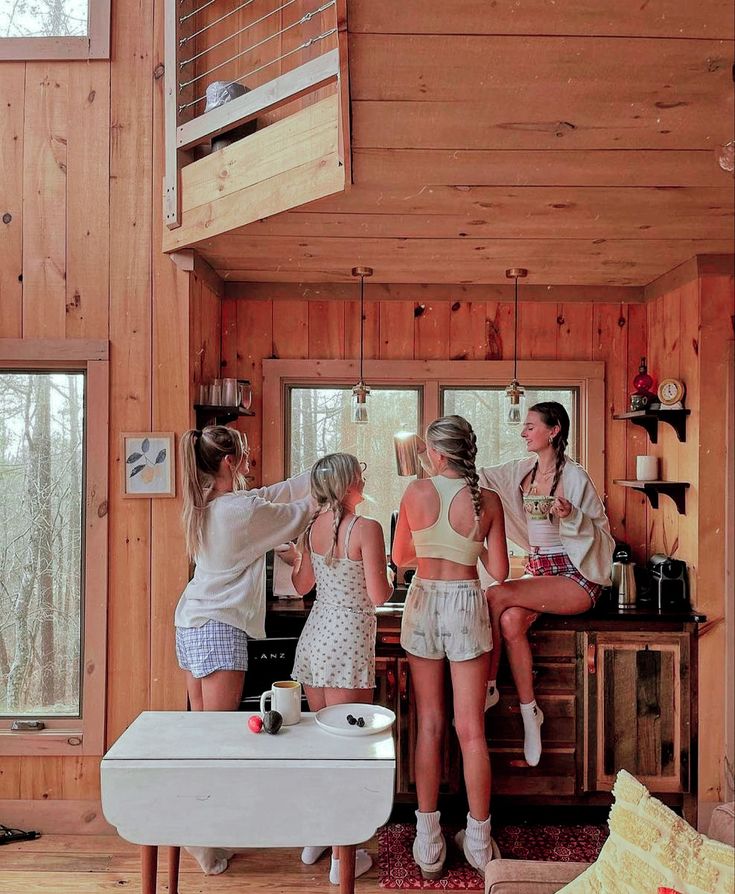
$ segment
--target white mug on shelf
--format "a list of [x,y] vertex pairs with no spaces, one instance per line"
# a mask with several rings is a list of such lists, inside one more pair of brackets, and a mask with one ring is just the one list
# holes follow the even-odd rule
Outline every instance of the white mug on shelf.
[[283,719],[283,726],[299,723],[301,716],[301,686],[299,682],[289,680],[273,682],[271,689],[263,693],[260,700],[260,712],[264,713],[266,709],[265,704],[268,699],[271,703],[271,709],[279,712]]
[[636,472],[637,480],[642,481],[654,481],[659,479],[659,472],[658,467],[659,461],[658,457],[649,455],[640,455],[636,457]]

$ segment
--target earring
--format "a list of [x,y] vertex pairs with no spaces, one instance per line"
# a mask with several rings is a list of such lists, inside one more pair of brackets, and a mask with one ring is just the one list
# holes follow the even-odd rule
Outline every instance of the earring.
[[551,445],[553,442],[553,436],[549,436],[548,440],[548,444]]

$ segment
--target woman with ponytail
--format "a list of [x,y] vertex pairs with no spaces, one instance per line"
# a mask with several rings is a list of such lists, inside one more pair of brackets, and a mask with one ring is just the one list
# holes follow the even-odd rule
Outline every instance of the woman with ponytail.
[[492,642],[488,606],[477,576],[477,562],[480,557],[492,578],[503,581],[509,569],[501,501],[495,493],[480,487],[475,466],[476,437],[469,423],[460,416],[446,416],[428,426],[422,461],[433,477],[412,482],[406,490],[400,508],[393,549],[393,561],[398,566],[418,565],[407,595],[402,622],[401,644],[407,653],[416,700],[418,725],[415,756],[415,774],[418,800],[417,831],[412,853],[425,879],[437,879],[442,875],[447,846],[441,831],[437,807],[445,723],[444,688],[446,658],[449,662],[453,691],[454,721],[463,757],[463,770],[469,806],[466,828],[455,839],[471,865],[484,875],[485,866],[497,852],[490,834],[490,765],[485,735],[483,708]]
[[[603,505],[586,471],[566,456],[570,425],[568,414],[559,402],[536,403],[528,412],[521,435],[529,452],[536,456],[480,470],[480,480],[498,493],[502,500],[510,539],[529,552],[525,577],[501,582],[487,590],[496,647],[492,657],[485,708],[493,707],[499,699],[496,683],[502,640],[505,646],[520,702],[520,711],[524,726],[524,756],[530,766],[537,766],[542,752],[540,732],[543,715],[534,698],[531,649],[527,637],[529,627],[541,612],[570,615],[588,611],[596,602],[604,585],[608,585],[614,544]],[[537,519],[538,497],[554,498],[546,517]]]
[[[265,638],[265,552],[299,535],[307,525],[313,508],[308,493],[308,473],[269,487],[245,490],[249,451],[243,434],[225,426],[210,426],[185,432],[180,440],[183,487],[183,523],[188,554],[195,563],[194,574],[180,598],[175,613],[177,659],[186,676],[190,709],[200,711],[235,711],[240,704],[247,665],[247,638]],[[217,848],[190,849],[206,873],[217,874],[227,868],[229,853]]]
[[[292,578],[296,591],[304,596],[316,585],[316,598],[298,642],[292,677],[303,685],[311,711],[316,712],[329,705],[372,702],[375,679],[376,606],[381,605],[390,597],[393,588],[387,577],[385,541],[381,525],[374,519],[356,515],[356,508],[363,500],[365,467],[351,454],[337,453],[324,456],[316,462],[311,471],[311,493],[317,509],[296,549],[282,557],[293,566]],[[364,849],[356,852],[355,876],[362,875],[370,869],[373,861]],[[302,861],[312,865],[325,850],[327,846],[306,846],[302,852]],[[339,884],[339,861],[333,848],[330,882]]]

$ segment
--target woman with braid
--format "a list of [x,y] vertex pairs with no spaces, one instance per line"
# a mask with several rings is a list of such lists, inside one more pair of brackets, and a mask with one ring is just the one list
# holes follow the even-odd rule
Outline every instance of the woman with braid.
[[[336,453],[321,457],[311,470],[311,493],[317,509],[297,547],[281,557],[293,565],[292,580],[297,593],[306,594],[316,585],[316,598],[298,642],[292,677],[303,685],[311,711],[316,712],[328,705],[372,702],[375,677],[376,606],[381,605],[391,596],[393,588],[387,577],[385,542],[382,527],[376,520],[356,515],[356,508],[363,499],[365,466],[350,454]],[[373,861],[364,849],[356,851],[355,876],[361,875],[370,869]],[[326,846],[313,845],[303,848],[302,861],[311,865],[326,851]],[[339,884],[339,860],[333,852],[329,878],[333,884]]]
[[463,770],[469,806],[466,830],[459,832],[456,840],[471,865],[484,875],[485,866],[494,854],[490,817],[490,766],[484,727],[484,703],[492,640],[488,607],[477,576],[477,561],[480,556],[491,577],[502,581],[508,574],[508,559],[501,501],[497,495],[479,486],[475,465],[476,437],[469,423],[460,416],[448,416],[436,420],[427,428],[425,453],[421,459],[434,477],[410,483],[401,502],[393,549],[393,562],[399,566],[418,565],[406,599],[402,623],[401,644],[407,653],[416,700],[418,728],[415,755],[415,773],[418,799],[417,830],[412,853],[425,879],[439,879],[447,851],[437,809],[445,720],[444,690],[445,658],[449,661],[453,695],[455,725],[463,757]]
[[[558,402],[542,402],[530,407],[521,434],[532,457],[480,470],[480,480],[499,494],[502,500],[510,539],[530,552],[525,577],[500,583],[487,589],[495,647],[492,657],[485,708],[492,707],[499,699],[496,682],[502,640],[505,644],[511,669],[518,694],[524,727],[524,756],[530,766],[538,765],[542,751],[540,732],[543,715],[534,698],[531,649],[527,637],[529,627],[541,612],[570,615],[587,611],[596,603],[603,586],[609,585],[614,544],[603,505],[586,471],[566,456],[570,424],[566,409]],[[531,513],[533,498],[542,495],[554,497],[547,518],[535,519]]]

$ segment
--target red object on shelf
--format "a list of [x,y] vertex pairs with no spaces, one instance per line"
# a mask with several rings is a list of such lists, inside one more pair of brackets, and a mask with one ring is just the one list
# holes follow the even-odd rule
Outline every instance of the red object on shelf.
[[638,374],[634,377],[633,382],[635,393],[642,394],[654,394],[654,379],[647,373],[646,358],[642,357],[640,362]]

